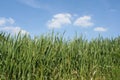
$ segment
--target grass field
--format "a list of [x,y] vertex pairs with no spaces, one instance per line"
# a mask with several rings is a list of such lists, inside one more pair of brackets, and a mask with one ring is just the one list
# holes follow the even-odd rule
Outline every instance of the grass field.
[[62,35],[58,35],[53,33],[44,35],[42,35],[39,37],[32,38],[28,35],[24,35],[18,34],[19,35],[13,37],[8,34],[2,33],[1,31],[0,36],[0,80],[120,80],[120,36],[119,36],[115,38],[103,38],[100,36],[97,38],[90,41],[86,40],[82,36],[78,37],[77,36],[69,40],[65,39]]

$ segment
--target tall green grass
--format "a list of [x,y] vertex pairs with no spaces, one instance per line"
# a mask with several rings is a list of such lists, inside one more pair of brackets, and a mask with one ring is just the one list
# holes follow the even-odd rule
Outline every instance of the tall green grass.
[[63,35],[59,35],[52,33],[50,34],[42,35],[39,37],[32,38],[28,35],[21,35],[20,33],[16,36],[12,36],[8,34],[2,33],[0,33],[0,80],[120,80],[120,37],[112,38],[102,38],[101,36],[97,38],[90,41],[87,40],[81,36],[79,37],[75,37],[72,39],[68,40],[63,37]]

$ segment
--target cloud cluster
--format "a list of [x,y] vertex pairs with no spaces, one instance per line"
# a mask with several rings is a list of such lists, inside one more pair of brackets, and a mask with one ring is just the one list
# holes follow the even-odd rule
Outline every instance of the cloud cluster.
[[[74,20],[71,20],[75,17],[74,16],[68,13],[60,13],[55,15],[54,15],[51,20],[50,19],[47,23],[48,28],[52,29],[55,28],[60,28],[65,26],[66,25],[73,24],[71,25],[85,28],[91,27],[95,25],[93,21],[92,22],[92,17],[87,15],[78,17]],[[106,28],[102,27],[96,27],[92,30],[99,32],[105,32],[108,30]]]
[[72,21],[73,16],[71,14],[67,13],[60,13],[55,15],[54,15],[52,19],[48,21],[47,26],[50,28],[60,28],[65,25],[71,24],[75,26],[84,27],[89,27],[94,25],[94,24],[91,20],[91,16],[86,16],[78,17],[76,20]]
[[1,18],[0,19],[0,31],[4,31],[12,34],[19,34],[17,33],[21,32],[21,34],[28,34],[30,33],[24,30],[20,28],[22,27],[14,26],[15,22],[16,21],[12,18],[7,18],[3,17]]

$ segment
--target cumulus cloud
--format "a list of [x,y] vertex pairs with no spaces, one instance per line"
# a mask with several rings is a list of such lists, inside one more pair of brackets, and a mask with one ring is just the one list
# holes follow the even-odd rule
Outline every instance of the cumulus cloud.
[[71,24],[71,16],[72,18],[71,14],[67,13],[62,13],[54,15],[52,19],[48,21],[47,26],[50,28],[60,28],[65,25]]
[[12,18],[7,18],[3,17],[1,18],[0,19],[0,31],[9,32],[7,33],[15,34],[19,34],[17,33],[21,32],[21,34],[28,34],[30,33],[24,30],[20,28],[22,27],[14,26],[15,22],[16,21]]
[[73,25],[76,26],[85,27],[89,27],[94,25],[94,24],[91,20],[91,16],[81,16],[83,17],[78,17],[80,18],[76,19]]
[[101,32],[106,32],[108,30],[106,28],[102,27],[98,27],[94,28],[94,31]]

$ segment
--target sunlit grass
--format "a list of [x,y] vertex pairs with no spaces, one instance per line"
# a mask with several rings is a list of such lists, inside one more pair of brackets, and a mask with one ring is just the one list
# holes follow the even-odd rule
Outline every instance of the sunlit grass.
[[45,35],[41,35],[40,37],[36,37],[33,39],[28,35],[23,35],[19,34],[16,36],[11,36],[4,33],[0,33],[0,79],[3,80],[119,80],[120,78],[120,37],[112,38],[111,39],[99,37],[90,41],[86,40],[82,36],[78,37],[74,37],[73,39],[69,40],[65,39],[62,35],[58,35],[53,33]]

